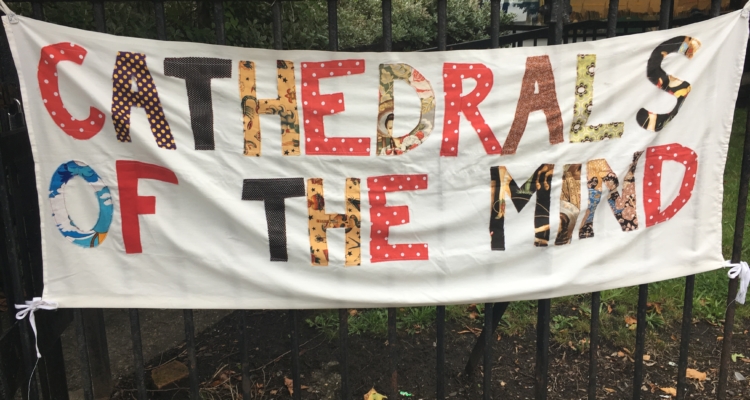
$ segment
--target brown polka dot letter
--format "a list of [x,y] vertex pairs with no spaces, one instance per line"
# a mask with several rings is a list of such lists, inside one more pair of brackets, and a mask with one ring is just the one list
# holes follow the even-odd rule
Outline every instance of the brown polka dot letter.
[[[155,84],[147,66],[145,53],[118,52],[115,66],[112,74],[113,87],[112,108],[111,106],[112,119],[118,140],[122,142],[131,142],[130,129],[131,108],[136,107],[144,108],[153,134],[157,144],[161,148],[176,150],[176,144],[165,117]],[[132,91],[133,81],[137,86],[137,91]]]

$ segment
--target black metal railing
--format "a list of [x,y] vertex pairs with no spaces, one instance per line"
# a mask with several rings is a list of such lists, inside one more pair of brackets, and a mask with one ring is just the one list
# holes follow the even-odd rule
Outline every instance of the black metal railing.
[[[9,321],[0,338],[0,388],[7,399],[20,390],[24,398],[37,399],[41,397],[45,399],[67,399],[68,394],[59,341],[60,332],[73,318],[78,342],[84,397],[89,400],[102,395],[94,391],[106,390],[107,380],[100,367],[109,360],[92,352],[92,346],[106,352],[106,337],[93,345],[98,331],[103,332],[102,311],[75,309],[72,318],[64,309],[54,313],[39,312],[40,346],[45,355],[36,376],[39,383],[20,388],[18,382],[31,375],[36,361],[32,334],[27,323]],[[37,202],[29,147],[25,129],[13,129],[2,120],[0,158],[0,213],[3,224],[1,250],[5,257],[2,269],[3,288],[10,303],[21,304],[25,299],[42,294],[41,255]],[[425,51],[513,47],[543,43],[553,45],[630,34],[700,21],[707,17],[672,19],[671,0],[662,0],[659,21],[617,21],[619,0],[610,0],[607,21],[588,21],[564,25],[562,0],[553,0],[547,26],[526,27],[511,25],[501,26],[501,0],[491,0],[491,30],[489,39],[448,45],[447,40],[447,0],[437,0],[437,47]],[[510,303],[485,303],[483,328],[469,357],[465,370],[467,374],[473,373],[482,358],[483,372],[483,399],[491,399],[493,334]],[[547,399],[550,331],[551,299],[538,300],[536,334],[535,400]],[[677,399],[686,399],[687,384],[686,380],[695,275],[685,277],[685,292],[677,377]],[[646,315],[648,285],[639,285],[632,399],[640,399],[643,379],[643,359],[646,337]],[[739,262],[742,248],[750,171],[750,140],[745,140],[735,223],[732,262]],[[727,382],[735,312],[733,300],[738,288],[738,280],[730,280],[716,399],[727,399]],[[588,400],[595,400],[597,391],[600,293],[594,291],[591,295],[590,347],[589,353]],[[137,399],[147,399],[139,310],[129,309]],[[446,307],[438,305],[436,315],[436,380],[435,395],[438,400],[446,399],[445,337]],[[184,326],[189,375],[190,399],[200,399],[193,310],[184,310]],[[348,352],[348,310],[342,308],[339,312],[339,364],[341,379],[341,399],[351,400]],[[243,398],[251,399],[249,311],[241,311],[239,334]],[[294,400],[300,400],[300,316],[298,310],[288,310]],[[399,345],[396,329],[396,309],[388,310],[388,347],[391,399],[398,398],[398,369]],[[392,51],[392,0],[382,0],[382,51]],[[328,0],[328,50],[338,51],[338,0]],[[273,49],[283,49],[282,1],[276,0],[272,2],[273,24]],[[7,43],[0,40],[0,55],[3,63],[2,84],[13,86],[16,78]],[[216,43],[225,44],[224,1],[212,0]],[[153,0],[156,34],[159,40],[167,40],[164,0]],[[91,0],[95,30],[106,32],[105,0]],[[54,1],[32,0],[32,17],[44,19],[44,3]],[[712,0],[710,17],[717,17],[720,11],[720,0]],[[745,136],[750,132],[749,117]],[[18,153],[26,156],[19,162]]]

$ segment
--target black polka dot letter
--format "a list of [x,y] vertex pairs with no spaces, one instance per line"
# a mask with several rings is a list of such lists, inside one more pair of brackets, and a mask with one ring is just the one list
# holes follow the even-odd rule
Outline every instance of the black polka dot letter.
[[[146,63],[146,56],[141,53],[118,52],[115,66],[112,74],[113,87],[112,108],[111,106],[112,119],[118,140],[122,142],[131,142],[130,129],[130,119],[132,107],[142,107],[146,112],[151,130],[158,146],[167,149],[176,149],[176,144],[164,114],[155,84]],[[137,91],[132,90],[133,82],[137,83]]]

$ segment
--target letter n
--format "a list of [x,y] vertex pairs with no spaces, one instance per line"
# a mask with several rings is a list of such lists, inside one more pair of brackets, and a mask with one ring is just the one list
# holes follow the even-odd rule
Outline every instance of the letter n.
[[631,231],[639,229],[636,208],[636,197],[634,173],[639,159],[643,152],[639,151],[634,153],[632,161],[624,178],[621,194],[617,189],[619,185],[618,178],[604,159],[591,160],[587,164],[588,207],[585,213],[579,232],[579,238],[584,239],[594,236],[593,222],[596,209],[601,200],[604,187],[608,188],[609,194],[607,202],[621,227],[622,231]]

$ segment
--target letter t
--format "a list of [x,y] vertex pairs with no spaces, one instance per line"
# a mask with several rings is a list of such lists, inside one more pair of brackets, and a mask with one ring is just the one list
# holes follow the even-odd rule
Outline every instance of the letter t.
[[288,261],[287,248],[285,214],[285,198],[306,196],[304,178],[282,178],[278,179],[247,179],[243,181],[242,200],[264,201],[268,233],[270,254],[271,261]]

